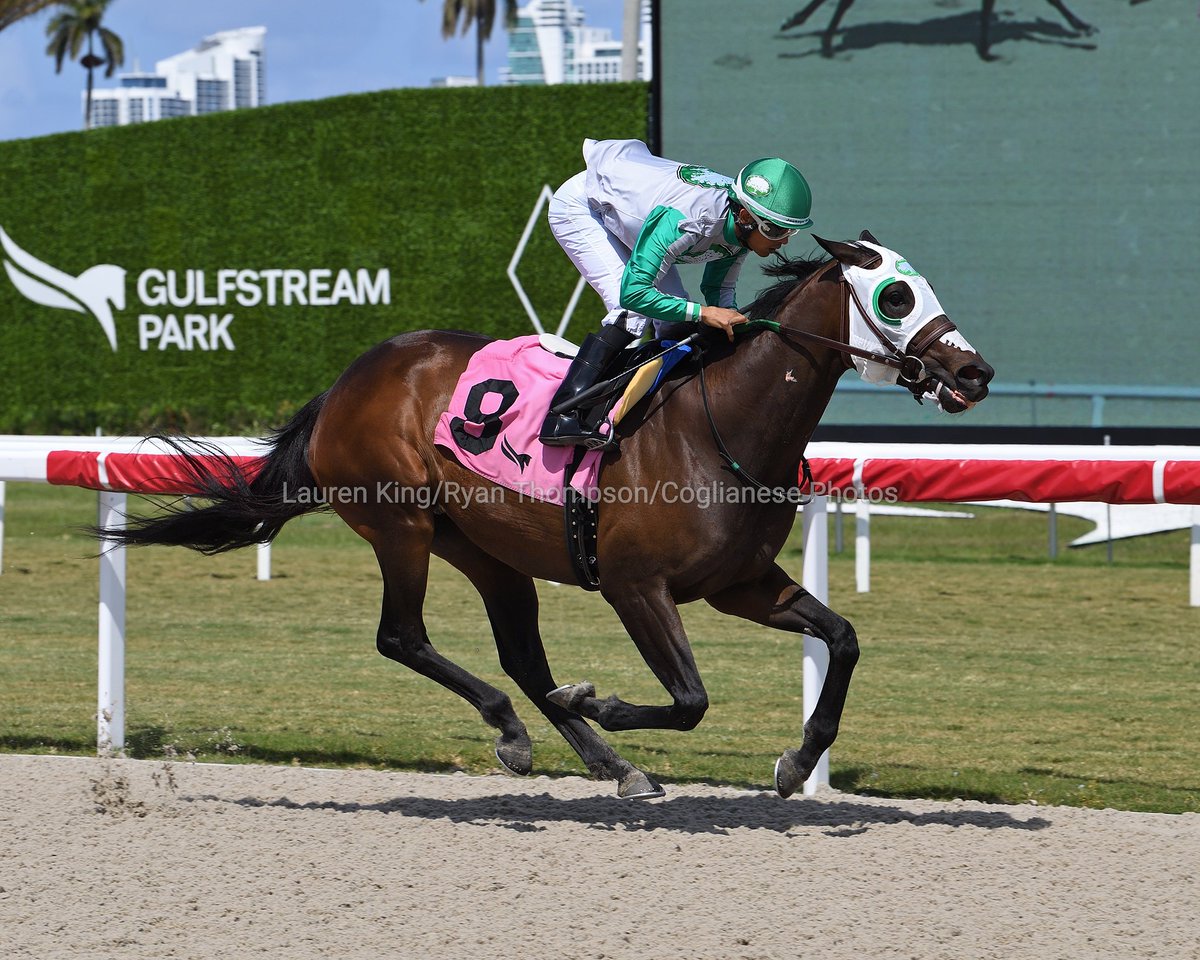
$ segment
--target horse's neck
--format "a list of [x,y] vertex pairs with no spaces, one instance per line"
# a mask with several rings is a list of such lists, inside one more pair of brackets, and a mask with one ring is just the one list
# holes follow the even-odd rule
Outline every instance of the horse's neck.
[[[830,401],[838,379],[845,370],[843,355],[833,349],[765,330],[739,346],[735,354],[724,363],[714,365],[712,407],[723,423],[736,423],[754,451],[763,472],[777,471],[787,477],[799,463],[806,445]],[[806,283],[774,317],[783,327],[806,330],[830,339],[843,339],[843,289],[835,273],[822,270],[821,275]],[[750,457],[746,457],[746,466],[751,472]]]

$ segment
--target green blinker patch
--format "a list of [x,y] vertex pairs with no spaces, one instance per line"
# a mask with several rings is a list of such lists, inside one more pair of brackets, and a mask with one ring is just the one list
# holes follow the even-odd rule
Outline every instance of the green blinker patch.
[[888,318],[881,310],[879,304],[879,299],[882,292],[887,286],[897,279],[894,277],[889,277],[878,284],[874,292],[872,300],[872,306],[876,317],[885,323],[891,326],[898,327],[902,326],[903,321],[899,319]]

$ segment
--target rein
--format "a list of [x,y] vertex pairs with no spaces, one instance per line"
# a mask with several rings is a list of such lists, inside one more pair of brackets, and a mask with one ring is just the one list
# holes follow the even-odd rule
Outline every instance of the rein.
[[[720,435],[710,407],[705,375],[705,365],[701,355],[699,366],[699,376],[703,406],[719,456],[735,476],[757,490],[767,490],[771,487],[749,474],[730,454]],[[801,458],[802,479],[797,487],[801,490],[810,489],[813,480],[809,461],[802,453]],[[812,495],[796,501],[799,506],[811,502]]]

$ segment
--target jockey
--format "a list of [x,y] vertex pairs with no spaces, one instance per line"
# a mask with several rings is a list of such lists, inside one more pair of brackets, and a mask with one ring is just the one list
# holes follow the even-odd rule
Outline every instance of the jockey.
[[[608,311],[599,335],[587,335],[553,400],[552,407],[572,399],[599,381],[611,359],[643,332],[649,319],[660,325],[701,324],[724,331],[733,340],[733,326],[747,321],[735,305],[735,282],[749,251],[763,258],[779,250],[797,231],[810,227],[811,190],[798,168],[779,158],[752,160],[732,179],[704,168],[657,157],[639,140],[584,141],[585,170],[565,182],[552,197],[548,213],[550,229],[574,265],[602,298]],[[603,447],[607,438],[583,426],[578,408],[547,416],[539,438],[546,445]],[[679,264],[706,263],[700,285],[704,305],[689,299],[675,264]]]

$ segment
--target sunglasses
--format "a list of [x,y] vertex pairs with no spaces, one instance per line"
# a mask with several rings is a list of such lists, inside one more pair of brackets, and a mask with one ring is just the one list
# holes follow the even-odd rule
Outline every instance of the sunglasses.
[[789,239],[801,231],[797,229],[789,229],[760,218],[752,211],[746,208],[748,213],[759,231],[765,238],[771,241],[775,241]]

